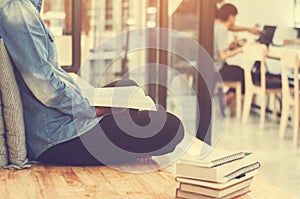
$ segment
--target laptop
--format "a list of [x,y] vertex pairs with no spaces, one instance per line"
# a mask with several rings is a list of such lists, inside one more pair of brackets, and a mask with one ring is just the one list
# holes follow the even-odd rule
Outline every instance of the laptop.
[[276,26],[272,26],[266,25],[263,27],[263,31],[260,36],[257,40],[259,43],[266,44],[268,46],[273,43],[273,39],[275,31],[277,27]]

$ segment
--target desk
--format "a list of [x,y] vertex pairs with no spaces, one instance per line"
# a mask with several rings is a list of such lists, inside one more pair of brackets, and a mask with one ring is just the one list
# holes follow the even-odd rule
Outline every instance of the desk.
[[[268,58],[280,61],[281,57],[281,54],[282,50],[287,49],[289,48],[284,48],[284,47],[282,48],[278,48],[271,50],[268,51],[267,58]],[[291,74],[288,74],[289,80],[290,80],[290,84],[293,84],[294,78],[295,77]],[[300,48],[298,49],[299,51],[299,64],[300,62]],[[299,75],[299,79],[300,81],[300,77]],[[300,68],[300,65],[299,66]]]
[[267,53],[267,58],[276,59],[276,60],[280,60],[281,56],[281,52],[284,50],[290,49],[297,50],[299,51],[299,59],[300,61],[300,46],[294,48],[288,47],[282,46],[284,47],[269,47],[268,54]]

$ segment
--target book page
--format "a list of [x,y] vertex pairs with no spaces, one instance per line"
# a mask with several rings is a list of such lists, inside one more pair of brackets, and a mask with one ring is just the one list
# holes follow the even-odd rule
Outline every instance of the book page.
[[96,88],[93,95],[94,96],[89,96],[91,105],[96,106],[113,107],[130,108],[144,110],[151,110],[156,111],[156,107],[154,102],[153,101],[149,96],[145,96],[145,95],[144,91],[140,88],[135,86],[125,86],[127,87],[123,87],[101,88]]
[[76,74],[74,73],[69,73],[74,80],[75,80],[79,87],[84,98],[88,100],[91,106],[113,107],[120,108],[129,108],[142,110],[146,110],[157,111],[156,106],[154,102],[150,97],[145,95],[143,89],[137,86],[112,87],[99,88],[95,88],[88,82]]

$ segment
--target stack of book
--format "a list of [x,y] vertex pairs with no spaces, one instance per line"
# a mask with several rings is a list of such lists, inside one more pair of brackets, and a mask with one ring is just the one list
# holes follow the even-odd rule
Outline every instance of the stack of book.
[[179,187],[176,191],[176,198],[197,199],[212,199],[216,198],[227,199],[233,198],[249,192],[251,184],[255,175],[257,174],[260,163],[254,158],[253,154],[244,152],[232,152],[221,150],[213,149],[204,157],[200,157],[200,155],[191,155],[187,154],[182,157],[176,165],[176,179],[179,183]]

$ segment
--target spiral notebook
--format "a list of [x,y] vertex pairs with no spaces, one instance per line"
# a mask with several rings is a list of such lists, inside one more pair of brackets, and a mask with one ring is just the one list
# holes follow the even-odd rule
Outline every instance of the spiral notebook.
[[206,167],[216,167],[221,165],[227,163],[240,159],[241,159],[249,155],[251,155],[251,152],[234,151],[230,151],[217,149],[212,149],[205,155],[207,156],[201,156],[200,153],[196,155],[190,155],[188,154],[182,157],[179,162],[184,163],[197,164],[197,166]]

